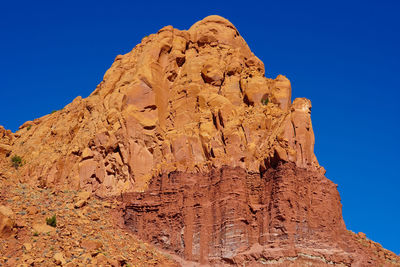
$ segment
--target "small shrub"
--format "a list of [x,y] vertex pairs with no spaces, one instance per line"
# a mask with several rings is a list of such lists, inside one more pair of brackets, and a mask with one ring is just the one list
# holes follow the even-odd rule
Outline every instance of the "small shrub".
[[261,103],[264,105],[267,105],[269,103],[269,99],[267,98],[263,99],[261,99]]
[[11,158],[12,166],[16,169],[18,169],[18,167],[22,166],[22,158],[20,156],[16,155],[15,155]]
[[33,234],[33,236],[39,236],[39,233],[35,231]]
[[59,110],[52,110],[51,113],[52,114],[58,111]]
[[32,126],[30,124],[27,128],[27,132],[28,131],[30,130]]
[[54,215],[51,217],[46,218],[46,224],[53,227],[56,227],[56,215]]

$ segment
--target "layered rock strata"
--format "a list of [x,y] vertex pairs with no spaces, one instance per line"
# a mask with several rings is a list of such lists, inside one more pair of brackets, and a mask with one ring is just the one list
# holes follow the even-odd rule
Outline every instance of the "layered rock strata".
[[340,199],[336,186],[319,172],[297,167],[294,163],[279,162],[274,168],[270,168],[261,175],[257,173],[250,173],[239,167],[222,167],[207,173],[190,174],[182,172],[176,172],[155,177],[152,181],[148,190],[142,193],[136,192],[122,195],[121,200],[126,204],[123,209],[125,222],[128,228],[141,238],[151,242],[159,247],[170,250],[188,260],[219,266],[233,265],[238,266],[262,266],[266,264],[272,266],[393,266],[400,264],[393,253],[388,251],[379,253],[374,249],[366,248],[365,239],[355,239],[352,233],[347,231],[342,218]]
[[[378,264],[396,264],[396,257],[386,251],[374,254],[378,249],[359,245],[364,243],[346,231],[342,217],[340,199],[335,185],[324,177],[325,170],[319,165],[314,153],[314,135],[311,122],[311,102],[304,98],[291,99],[291,85],[289,80],[281,74],[274,79],[266,78],[264,65],[251,51],[235,27],[227,20],[218,16],[209,16],[185,31],[168,26],[145,38],[129,53],[118,56],[93,93],[87,98],[78,97],[63,109],[23,124],[15,134],[0,127],[0,178],[30,183],[43,187],[84,190],[100,197],[118,197],[125,203],[120,207],[126,226],[142,238],[174,252],[188,260],[204,263],[225,264],[264,264],[291,266],[300,266],[305,262],[320,266],[374,266]],[[21,158],[20,164],[12,165],[9,160],[17,156]]]
[[[339,249],[343,242],[342,237],[346,230],[341,214],[340,198],[335,185],[319,173],[296,167],[293,163],[279,164],[276,169],[270,168],[262,175],[248,172],[240,167],[223,167],[207,173],[192,174],[175,172],[154,178],[148,190],[143,193],[131,193],[123,195],[122,201],[127,203],[124,215],[127,226],[143,239],[148,240],[164,248],[172,250],[188,259],[205,263],[222,259],[240,264],[241,253],[254,246],[271,248],[272,254],[288,250],[292,255],[308,246],[321,249]],[[341,262],[345,259],[349,260],[350,254],[343,252],[342,258],[337,259],[338,255],[323,255],[328,261]]]

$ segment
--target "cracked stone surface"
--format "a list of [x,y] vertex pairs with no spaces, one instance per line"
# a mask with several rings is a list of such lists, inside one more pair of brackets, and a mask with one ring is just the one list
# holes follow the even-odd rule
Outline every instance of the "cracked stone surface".
[[[291,99],[291,83],[284,75],[267,79],[264,65],[252,52],[236,28],[227,20],[218,16],[209,16],[196,23],[188,30],[179,30],[168,26],[146,37],[129,53],[117,56],[101,82],[88,98],[78,97],[61,110],[25,123],[14,133],[0,126],[0,265],[15,266],[19,264],[45,266],[51,265],[82,266],[112,265],[165,266],[232,265],[245,266],[399,266],[399,257],[360,234],[347,231],[342,217],[340,197],[335,184],[328,180],[314,153],[315,140],[311,120],[311,101],[305,98]],[[57,214],[57,227],[47,226],[45,218]]]

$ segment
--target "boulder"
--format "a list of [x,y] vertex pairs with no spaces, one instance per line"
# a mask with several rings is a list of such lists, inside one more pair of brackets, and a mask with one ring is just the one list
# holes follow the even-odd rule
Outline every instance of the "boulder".
[[13,232],[13,230],[15,223],[15,215],[13,211],[8,207],[3,205],[0,205],[0,238],[3,238],[11,236]]

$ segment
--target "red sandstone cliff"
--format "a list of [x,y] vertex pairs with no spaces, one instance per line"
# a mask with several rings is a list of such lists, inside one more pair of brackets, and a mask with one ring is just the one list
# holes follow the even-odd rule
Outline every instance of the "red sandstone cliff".
[[[397,264],[399,259],[395,255],[346,230],[342,217],[340,199],[336,186],[326,178],[314,154],[314,136],[310,117],[311,103],[308,99],[298,98],[291,102],[291,82],[281,74],[274,79],[266,78],[263,64],[251,51],[235,27],[228,21],[218,16],[210,16],[196,23],[186,32],[168,26],[147,37],[128,54],[118,56],[94,92],[86,100],[79,97],[60,111],[26,123],[15,134],[0,128],[0,175],[8,179],[16,179],[43,187],[86,190],[99,197],[118,197],[124,204],[119,207],[127,227],[140,237],[191,261],[215,264],[298,266],[309,264],[313,266],[372,266]],[[9,159],[14,155],[22,156],[24,164],[16,170],[10,166]]]

